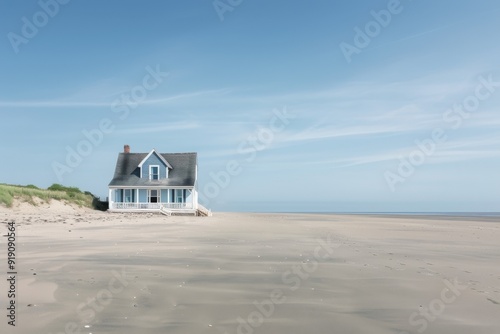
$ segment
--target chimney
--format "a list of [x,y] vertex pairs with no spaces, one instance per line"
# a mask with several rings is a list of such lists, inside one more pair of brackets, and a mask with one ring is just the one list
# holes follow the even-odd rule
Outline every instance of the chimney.
[[130,146],[128,145],[124,145],[124,153],[130,153]]

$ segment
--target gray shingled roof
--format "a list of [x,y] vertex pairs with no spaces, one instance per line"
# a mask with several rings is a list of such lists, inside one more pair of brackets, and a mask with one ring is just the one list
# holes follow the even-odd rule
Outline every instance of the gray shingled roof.
[[174,168],[169,171],[169,175],[168,179],[156,180],[152,181],[147,179],[141,179],[139,173],[139,168],[138,166],[141,162],[149,153],[120,153],[117,160],[114,176],[108,186],[125,186],[129,187],[140,186],[185,186],[190,187],[194,186],[196,179],[196,175],[197,153],[160,153],[163,158]]

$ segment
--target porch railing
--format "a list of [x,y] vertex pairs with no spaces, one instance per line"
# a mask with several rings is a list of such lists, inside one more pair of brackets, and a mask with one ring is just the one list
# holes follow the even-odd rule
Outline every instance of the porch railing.
[[124,210],[158,210],[162,207],[168,209],[192,209],[193,207],[192,203],[134,203],[116,202],[111,203],[111,209]]

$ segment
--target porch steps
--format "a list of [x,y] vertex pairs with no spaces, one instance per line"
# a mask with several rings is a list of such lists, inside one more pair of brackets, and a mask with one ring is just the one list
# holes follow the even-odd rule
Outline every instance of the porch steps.
[[203,216],[208,217],[212,216],[212,211],[206,208],[200,204],[198,206],[197,213],[196,211],[197,216]]
[[172,215],[172,211],[165,208],[166,207],[161,206],[160,209],[160,213],[161,213],[167,216],[171,216]]

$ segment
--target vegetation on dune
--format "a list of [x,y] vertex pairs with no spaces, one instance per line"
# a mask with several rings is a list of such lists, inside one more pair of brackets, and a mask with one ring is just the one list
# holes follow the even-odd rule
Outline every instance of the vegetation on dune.
[[83,192],[79,189],[75,187],[66,187],[59,184],[54,184],[47,189],[41,189],[33,185],[22,186],[16,185],[0,184],[0,204],[6,205],[7,207],[11,207],[15,198],[29,203],[33,205],[37,205],[35,198],[38,198],[43,201],[49,203],[52,199],[75,204],[81,207],[85,207],[94,208],[96,202],[98,202],[97,198],[88,192]]

